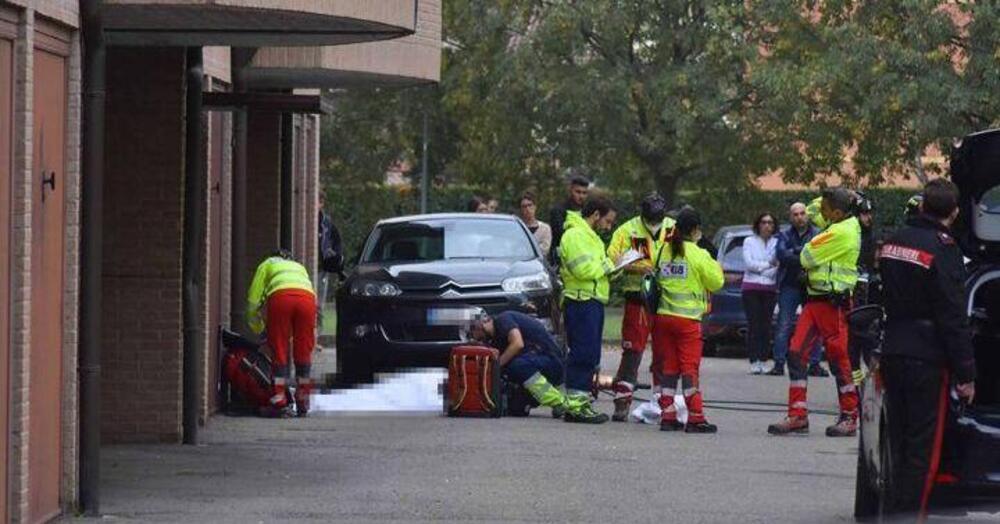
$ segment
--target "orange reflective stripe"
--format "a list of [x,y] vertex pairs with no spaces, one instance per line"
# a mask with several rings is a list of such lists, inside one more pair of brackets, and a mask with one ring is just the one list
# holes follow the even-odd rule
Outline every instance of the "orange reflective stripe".
[[828,231],[818,235],[811,240],[810,243],[811,246],[815,246],[817,247],[822,245],[833,239],[833,233]]

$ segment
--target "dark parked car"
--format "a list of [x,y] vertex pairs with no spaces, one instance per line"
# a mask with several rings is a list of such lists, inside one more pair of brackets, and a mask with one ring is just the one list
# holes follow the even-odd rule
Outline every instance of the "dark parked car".
[[438,214],[402,217],[380,221],[368,237],[356,267],[337,293],[337,361],[341,379],[349,383],[370,382],[375,371],[414,366],[445,366],[450,348],[466,340],[466,329],[473,314],[481,309],[493,314],[506,310],[515,310],[535,315],[554,333],[560,333],[558,309],[559,283],[529,231],[519,219],[505,215],[463,214]]
[[[972,328],[977,365],[976,396],[972,405],[962,406],[953,390],[950,394],[938,473],[934,479],[935,487],[933,503],[965,506],[970,502],[985,501],[993,504],[991,511],[996,511],[1000,502],[1000,130],[968,135],[952,154],[952,176],[962,192],[962,222],[954,229],[966,255],[971,261],[971,275],[967,282],[967,310]],[[892,492],[893,459],[890,455],[886,421],[895,415],[887,409],[879,371],[879,356],[876,350],[868,361],[870,372],[863,385],[860,440],[856,484],[855,515],[860,520],[883,514],[885,502]]]
[[733,342],[740,343],[744,341],[747,329],[747,321],[742,302],[741,284],[745,267],[742,255],[743,241],[753,233],[750,225],[736,225],[719,228],[713,240],[718,249],[718,259],[722,266],[725,280],[723,288],[711,296],[711,311],[703,317],[702,324],[706,355],[714,353],[720,343]]

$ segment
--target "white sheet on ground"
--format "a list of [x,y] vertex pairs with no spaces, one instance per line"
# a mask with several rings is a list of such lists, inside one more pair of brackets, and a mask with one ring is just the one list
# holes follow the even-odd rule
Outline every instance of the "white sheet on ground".
[[440,388],[447,375],[447,369],[420,369],[403,373],[384,375],[376,383],[354,389],[344,390],[326,394],[316,394],[312,396],[312,410],[318,412],[357,412],[400,411],[417,412],[442,411],[443,401]]
[[[661,410],[658,403],[659,395],[654,395],[652,399],[642,403],[632,410],[631,415],[632,421],[656,425],[660,424]],[[675,395],[674,401],[677,411],[678,420],[683,423],[687,422],[688,413],[683,395]]]

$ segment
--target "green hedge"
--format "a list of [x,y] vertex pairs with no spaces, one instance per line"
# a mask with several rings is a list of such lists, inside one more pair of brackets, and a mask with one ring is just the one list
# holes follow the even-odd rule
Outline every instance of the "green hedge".
[[[411,188],[375,185],[355,186],[336,185],[326,187],[328,209],[343,237],[348,257],[351,261],[359,253],[363,243],[374,224],[382,218],[419,213],[419,193]],[[693,205],[701,213],[707,234],[712,235],[717,228],[727,225],[748,223],[760,212],[769,211],[783,221],[787,218],[787,209],[790,203],[796,201],[809,202],[817,193],[805,191],[737,191],[714,190],[684,193],[677,200]],[[912,190],[876,189],[867,193],[876,206],[876,222],[884,230],[890,230],[901,224],[905,202],[912,196]],[[428,203],[430,212],[446,212],[463,211],[470,197],[475,194],[486,194],[472,187],[450,186],[433,190]],[[638,213],[638,200],[643,197],[626,191],[610,191],[610,195],[620,210],[620,222]],[[540,195],[539,217],[544,220],[558,195]],[[516,194],[501,197],[501,210],[512,212],[515,208]]]

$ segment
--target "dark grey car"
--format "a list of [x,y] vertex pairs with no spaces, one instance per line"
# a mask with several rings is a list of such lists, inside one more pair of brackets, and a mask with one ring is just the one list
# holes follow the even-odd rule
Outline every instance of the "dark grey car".
[[341,379],[349,383],[370,381],[375,371],[414,366],[445,366],[451,348],[466,341],[466,328],[473,314],[481,309],[493,314],[506,310],[516,310],[536,316],[555,334],[560,333],[558,308],[559,282],[545,261],[532,235],[519,219],[508,215],[462,214],[439,214],[401,217],[380,221],[369,235],[356,267],[337,293],[337,362]]
[[714,243],[718,248],[718,260],[722,266],[724,274],[724,287],[711,295],[711,311],[703,317],[702,326],[706,354],[713,354],[720,343],[733,342],[744,343],[747,327],[747,319],[743,308],[741,286],[745,266],[742,255],[743,241],[753,233],[750,225],[735,225],[720,228],[714,238]]

